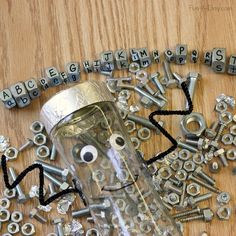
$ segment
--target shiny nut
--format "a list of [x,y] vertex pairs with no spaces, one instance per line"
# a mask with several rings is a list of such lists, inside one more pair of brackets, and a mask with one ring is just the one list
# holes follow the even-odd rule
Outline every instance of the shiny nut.
[[167,199],[169,204],[174,205],[178,204],[179,202],[179,195],[175,193],[170,193],[169,195],[168,193]]
[[176,160],[175,160],[171,163],[170,167],[175,171],[182,169],[183,165],[183,161],[182,161],[178,159]]
[[186,149],[183,149],[179,151],[179,159],[184,161],[188,160],[191,156],[191,155],[190,151]]
[[158,174],[162,179],[167,180],[171,177],[172,173],[171,169],[168,167],[162,167],[158,170]]
[[5,155],[7,160],[15,160],[18,156],[18,150],[17,149],[13,147],[10,147],[6,149],[4,153],[4,155]]
[[226,152],[226,156],[228,160],[232,160],[232,161],[236,160],[236,149],[230,149]]
[[194,163],[198,165],[201,165],[204,161],[204,157],[202,153],[195,153],[192,158]]
[[200,194],[200,186],[199,185],[195,183],[190,183],[192,184],[187,185],[186,192],[187,190],[187,193],[191,196],[196,196]]
[[181,169],[177,171],[175,175],[175,178],[180,181],[183,181],[187,179],[187,172],[185,170]]
[[221,140],[224,145],[231,145],[233,142],[234,137],[230,134],[225,134],[223,135]]
[[0,201],[0,208],[8,209],[10,206],[10,200],[7,198],[1,198]]
[[218,194],[217,197],[217,202],[221,205],[227,204],[230,200],[230,196],[228,192],[222,192]]
[[128,134],[129,133],[131,133],[135,131],[136,130],[136,126],[135,122],[130,120],[126,120],[124,124],[126,126]]
[[183,168],[188,172],[191,172],[195,170],[195,163],[194,162],[190,160],[191,161],[186,161],[184,164]]
[[3,193],[3,194],[6,198],[11,199],[16,197],[16,190],[14,189],[5,189]]
[[21,227],[21,231],[22,235],[26,236],[30,236],[34,235],[36,231],[35,230],[35,226],[31,223],[26,223]]
[[217,213],[218,218],[221,220],[229,220],[231,213],[231,208],[225,206],[221,206],[223,207],[218,208]]
[[227,111],[228,106],[225,102],[221,101],[222,102],[218,102],[216,105],[215,109],[218,113],[222,113],[226,111]]

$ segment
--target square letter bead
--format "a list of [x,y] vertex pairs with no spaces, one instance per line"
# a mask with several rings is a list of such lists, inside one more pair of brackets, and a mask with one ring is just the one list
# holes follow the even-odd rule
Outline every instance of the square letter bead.
[[59,74],[59,73],[55,67],[48,67],[50,68],[46,68],[45,71],[46,76],[48,79],[48,83],[50,87],[55,87],[63,83],[62,82],[60,75]]
[[187,55],[187,45],[183,44],[178,44],[176,47],[176,64],[180,64],[181,65],[186,63]]
[[119,70],[123,69],[127,69],[129,65],[128,62],[128,57],[127,52],[123,49],[122,49],[115,51],[115,52],[114,56],[115,55],[116,66]]
[[75,62],[71,62],[66,65],[66,70],[68,78],[68,81],[71,82],[78,82],[80,79],[80,67],[79,63]]
[[31,99],[34,99],[40,96],[41,94],[41,92],[39,87],[35,79],[31,79],[24,82],[24,83],[29,95]]
[[212,64],[211,66],[214,72],[219,73],[223,73],[225,72],[226,62],[226,49],[224,48],[214,48],[212,52]]
[[6,108],[10,109],[16,106],[16,102],[12,95],[10,90],[9,89],[5,89],[1,91],[0,92],[0,98],[1,100],[4,104]]

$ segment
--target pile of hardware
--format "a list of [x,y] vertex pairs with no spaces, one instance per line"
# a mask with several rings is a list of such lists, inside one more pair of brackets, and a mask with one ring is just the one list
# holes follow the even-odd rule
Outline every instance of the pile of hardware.
[[[183,117],[180,124],[183,134],[183,138],[177,137],[178,149],[164,158],[149,166],[150,173],[156,188],[162,199],[164,204],[178,224],[183,233],[183,227],[182,223],[195,220],[211,221],[214,216],[213,210],[209,208],[200,208],[198,204],[213,197],[213,193],[217,194],[216,199],[219,206],[216,213],[220,220],[229,220],[232,210],[228,205],[230,198],[230,194],[217,188],[216,181],[206,173],[206,167],[213,174],[228,166],[228,161],[236,161],[236,116],[229,111],[234,109],[235,101],[233,97],[221,93],[216,99],[215,111],[218,116],[218,120],[208,127],[202,114],[195,112]],[[191,99],[193,99],[196,85],[201,78],[200,74],[191,72],[184,78],[177,73],[173,73],[170,68],[170,63],[185,64],[188,57],[187,45],[177,45],[175,53],[169,49],[165,50],[163,65],[164,74],[162,78],[159,72],[150,74],[144,69],[154,63],[158,63],[162,60],[159,50],[154,50],[151,56],[146,48],[136,49],[129,49],[131,62],[129,64],[127,52],[122,49],[115,52],[109,51],[101,53],[101,60],[83,61],[83,70],[87,73],[96,72],[106,76],[106,83],[109,90],[114,96],[116,103],[135,148],[141,152],[140,147],[141,142],[149,140],[152,134],[160,134],[160,132],[148,119],[137,114],[143,106],[146,109],[152,108],[163,109],[167,104],[168,100],[165,96],[167,88],[180,88],[183,81],[187,81]],[[4,153],[9,161],[14,161],[24,150],[34,147],[37,158],[35,162],[41,164],[44,169],[44,175],[49,181],[48,190],[44,189],[45,196],[53,196],[57,191],[68,189],[72,184],[69,171],[48,162],[57,162],[57,153],[55,147],[50,141],[44,130],[44,125],[39,121],[34,121],[29,128],[33,134],[33,138],[28,138],[25,144],[18,148],[11,146],[8,138],[0,135],[0,152]],[[44,77],[37,80],[31,79],[25,82],[20,82],[0,92],[0,97],[6,108],[24,107],[30,104],[32,99],[39,97],[42,91],[64,83],[77,82],[81,80],[80,63],[72,62],[66,65],[66,72],[60,72],[54,67],[46,68]],[[8,233],[2,235],[14,235],[20,231],[24,235],[35,235],[35,226],[31,223],[23,223],[23,214],[19,211],[10,212],[9,208],[12,198],[17,198],[18,203],[22,203],[39,196],[39,186],[32,186],[30,190],[26,195],[19,183],[16,188],[11,190],[5,188],[4,196],[0,201],[0,223],[6,222]],[[82,225],[79,221],[74,219],[69,223],[65,223],[63,218],[56,218],[50,222],[56,226],[56,233],[47,234],[48,236],[59,235],[84,235],[84,230]],[[211,66],[214,72],[223,73],[226,69],[226,58],[225,49],[215,48],[204,53],[204,64]],[[67,194],[56,203],[58,214],[63,215],[67,214],[76,198],[75,194]],[[51,204],[47,206],[38,206],[29,211],[29,216],[43,224],[49,221],[39,212],[50,212],[52,208]],[[73,218],[87,217],[88,222],[93,223],[89,208],[85,208],[72,212]],[[227,73],[236,75],[236,56],[232,55],[229,60]],[[112,75],[115,67],[120,70],[125,69],[129,71],[129,77],[116,78]],[[190,61],[196,63],[199,57],[198,50],[192,50],[190,54]],[[132,91],[140,96],[139,101],[134,104],[129,104]],[[86,231],[86,236],[100,234],[96,228],[91,228]],[[9,173],[13,181],[17,178],[17,174],[13,167],[9,167]],[[198,129],[192,130],[188,127],[191,122],[198,123]],[[157,121],[162,127],[166,124],[162,121]],[[202,189],[208,189],[208,193],[202,193]],[[143,126],[137,130],[139,125]],[[93,207],[97,207],[95,203]]]

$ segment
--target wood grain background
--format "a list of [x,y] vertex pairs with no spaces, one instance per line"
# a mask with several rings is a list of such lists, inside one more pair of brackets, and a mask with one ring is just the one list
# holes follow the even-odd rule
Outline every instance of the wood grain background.
[[[226,47],[228,55],[236,52],[236,26],[236,1],[199,1],[186,0],[182,1],[174,0],[169,1],[153,0],[76,0],[53,0],[0,0],[0,89],[6,88],[18,81],[24,81],[32,77],[40,77],[42,69],[49,66],[55,66],[62,71],[66,62],[98,58],[100,52],[104,50],[115,50],[121,48],[132,48],[147,47],[151,50],[156,49],[163,51],[166,47],[174,48],[177,43],[186,43],[189,49],[197,48],[200,52],[217,47]],[[195,65],[189,63],[184,66],[172,66],[173,70],[183,75],[190,71],[199,71],[202,75],[202,81],[198,84],[194,105],[195,111],[202,112],[207,120],[208,125],[217,118],[213,111],[216,96],[222,92],[231,95],[235,95],[236,78],[231,76],[214,74],[211,69],[199,63]],[[8,110],[1,106],[0,111],[1,122],[0,133],[10,137],[12,145],[17,147],[32,135],[29,130],[30,123],[39,117],[39,112],[44,102],[63,87],[47,90],[40,99],[36,99],[29,107],[22,109]],[[215,178],[220,189],[230,192],[232,199],[230,206],[233,210],[231,219],[227,221],[219,221],[216,217],[211,223],[197,222],[186,224],[185,229],[185,235],[197,236],[205,230],[212,236],[223,235],[235,235],[235,211],[236,199],[235,176],[231,175],[231,170],[235,163],[230,163],[229,167],[222,170]],[[43,226],[35,221],[29,220],[28,215],[31,208],[37,205],[37,201],[33,200],[23,206],[12,203],[12,209],[18,209],[25,213],[25,222],[29,221],[35,223],[37,228],[37,235],[45,235],[54,229],[50,224]],[[143,144],[142,148],[149,157],[158,151],[163,150],[166,145],[163,138],[153,136],[152,142]],[[10,163],[19,172],[32,163],[35,157],[32,151],[26,151],[19,156],[17,161]],[[168,108],[181,108],[185,105],[183,96],[179,99],[180,92],[176,89],[168,90],[169,103]],[[172,134],[180,135],[179,124],[180,117],[161,118],[166,121],[166,126]],[[21,184],[26,192],[32,184],[38,184],[34,173]],[[216,199],[214,195],[214,199],[199,206],[210,206],[213,210],[217,209]],[[162,70],[161,65],[154,65],[151,71]],[[50,219],[57,214],[55,210],[46,216]],[[99,76],[89,75],[89,78],[99,79]],[[73,207],[75,209],[79,207],[79,199]],[[146,110],[142,114],[147,116],[150,111]],[[4,187],[1,175],[1,192]],[[83,74],[83,81],[88,77]],[[53,204],[54,210],[57,205]]]

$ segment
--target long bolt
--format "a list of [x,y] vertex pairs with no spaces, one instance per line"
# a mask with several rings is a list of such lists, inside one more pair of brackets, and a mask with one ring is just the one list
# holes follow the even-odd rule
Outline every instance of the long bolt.
[[165,94],[165,90],[163,86],[160,82],[159,80],[160,74],[161,73],[157,72],[153,74],[151,74],[150,79],[157,88],[162,94]]
[[209,184],[214,186],[216,181],[211,177],[205,173],[202,169],[203,168],[199,166],[199,167],[196,168],[193,174],[200,177],[209,183]]
[[20,152],[28,148],[29,147],[33,146],[34,143],[33,140],[32,140],[28,138],[26,143],[25,143],[21,146],[20,146],[18,150],[20,151],[18,152]]
[[187,185],[186,182],[183,182],[183,188],[182,193],[180,199],[179,208],[184,208],[184,202],[186,189]]
[[43,224],[46,223],[47,223],[47,219],[43,217],[43,216],[39,214],[38,210],[35,208],[31,210],[29,216],[31,219],[33,218],[37,220],[38,221]]
[[196,216],[192,216],[182,219],[180,219],[180,222],[187,222],[201,219],[207,222],[211,221],[214,216],[214,214],[211,209],[207,208],[205,209],[203,209],[201,214]]
[[[225,124],[220,124],[220,127],[214,139],[215,142],[218,142],[226,126]],[[215,148],[216,147],[212,146],[209,151],[209,153],[210,153],[214,152]]]
[[45,171],[44,172],[44,176],[57,186],[59,186],[61,190],[64,190],[69,188],[69,184],[68,183],[59,181],[59,180],[51,175]]
[[207,193],[205,194],[199,195],[199,196],[194,198],[194,200],[195,204],[200,202],[205,201],[211,198],[212,198],[212,193]]
[[[17,198],[18,203],[23,203],[28,200],[28,199],[27,195],[24,194],[19,184],[15,187],[18,195],[18,200]],[[11,167],[9,167],[9,171],[12,179],[14,182],[17,178],[17,176],[15,170]]]
[[203,187],[204,187],[208,189],[213,192],[218,193],[222,192],[219,190],[219,189],[208,184],[195,177],[191,174],[188,176],[188,179],[193,181],[193,182],[197,183]]
[[69,174],[69,170],[67,169],[63,169],[61,168],[47,163],[39,160],[35,161],[35,163],[41,164],[43,166],[44,170],[48,172],[59,176],[62,177],[62,178],[65,182]]
[[58,236],[64,236],[65,235],[64,232],[63,227],[64,219],[62,218],[57,218],[52,220],[52,224],[56,225],[57,233]]
[[179,137],[176,138],[176,139],[178,147],[181,148],[183,148],[189,150],[189,151],[194,153],[198,152],[198,149],[180,140],[182,139]]
[[216,130],[219,124],[219,121],[215,121],[210,127],[209,129],[208,127],[205,131],[205,136],[210,139],[214,139],[216,135]]
[[[160,132],[160,130],[150,122],[150,120],[140,116],[129,114],[127,115],[127,119],[134,121],[134,122],[142,125],[153,130],[156,130],[157,134],[161,133]],[[160,124],[162,127],[164,124],[164,122],[163,121],[159,121],[158,124]]]
[[[189,80],[189,84],[188,88],[191,100],[193,101],[195,90],[198,80],[200,80],[201,77],[199,73],[194,72],[190,72],[187,76],[187,80]],[[188,103],[186,100],[186,109],[188,109]]]
[[201,210],[198,206],[195,208],[196,209],[183,211],[182,212],[172,215],[173,218],[178,219],[176,218],[181,218],[186,216],[196,214],[200,214]]

